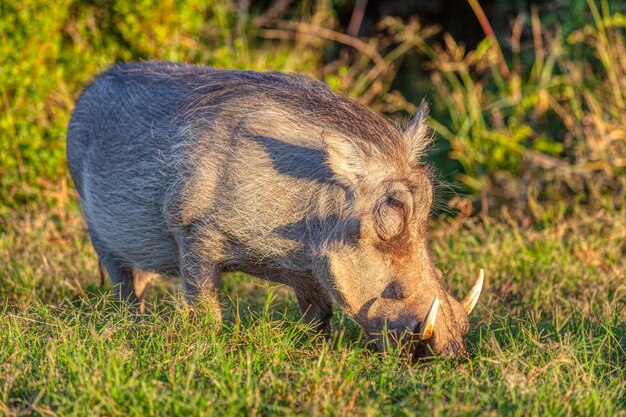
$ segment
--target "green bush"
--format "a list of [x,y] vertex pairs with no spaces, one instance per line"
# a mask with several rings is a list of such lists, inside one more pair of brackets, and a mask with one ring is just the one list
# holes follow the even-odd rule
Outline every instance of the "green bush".
[[64,22],[68,20],[70,1],[50,2],[33,1],[15,2],[3,0],[0,6],[0,35],[3,40],[0,44],[0,54],[3,58],[0,75],[2,110],[0,114],[0,182],[2,202],[21,202],[32,193],[39,177],[57,179],[64,171],[62,139],[68,120],[68,113],[72,103],[68,90],[64,68],[58,64],[64,52]]

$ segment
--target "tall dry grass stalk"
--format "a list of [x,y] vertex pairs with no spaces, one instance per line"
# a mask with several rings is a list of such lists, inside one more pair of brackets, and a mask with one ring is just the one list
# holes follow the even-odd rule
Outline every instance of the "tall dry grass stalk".
[[437,91],[436,100],[449,116],[449,123],[435,123],[437,133],[452,143],[451,157],[463,163],[464,173],[458,177],[471,191],[483,193],[491,203],[508,203],[517,213],[530,212],[536,221],[548,215],[541,202],[593,201],[605,194],[611,195],[614,205],[625,205],[626,173],[626,61],[624,31],[626,20],[622,14],[611,14],[606,0],[599,7],[591,0],[587,3],[594,21],[563,39],[558,30],[543,29],[537,8],[532,8],[530,13],[531,47],[524,48],[522,36],[526,18],[522,16],[515,20],[510,37],[511,63],[503,70],[501,50],[494,37],[488,37],[473,50],[467,51],[449,35],[444,35],[444,45],[418,44],[430,60],[431,79]]

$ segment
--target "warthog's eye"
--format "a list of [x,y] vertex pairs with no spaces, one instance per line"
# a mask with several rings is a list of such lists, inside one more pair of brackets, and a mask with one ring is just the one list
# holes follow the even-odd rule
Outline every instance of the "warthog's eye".
[[386,203],[391,207],[397,210],[403,214],[404,214],[405,210],[405,206],[403,202],[399,200],[392,196],[388,196]]
[[397,281],[393,281],[385,288],[381,295],[382,298],[387,299],[401,300],[408,297],[408,293],[404,287],[401,283]]

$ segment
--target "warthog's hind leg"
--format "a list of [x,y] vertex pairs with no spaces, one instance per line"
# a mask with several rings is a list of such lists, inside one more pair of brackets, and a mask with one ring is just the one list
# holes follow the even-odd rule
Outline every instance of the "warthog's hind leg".
[[197,309],[206,309],[213,315],[216,321],[221,322],[222,311],[219,299],[219,293],[221,277],[221,270],[213,263],[204,256],[199,256],[203,251],[198,248],[194,248],[193,239],[181,235],[177,240],[179,248],[180,275],[182,279],[184,293],[187,301],[192,308]]

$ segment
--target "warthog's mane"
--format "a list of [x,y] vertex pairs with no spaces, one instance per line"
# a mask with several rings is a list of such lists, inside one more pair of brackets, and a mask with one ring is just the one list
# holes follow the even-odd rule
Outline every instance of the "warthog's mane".
[[173,117],[190,122],[218,109],[238,112],[242,115],[258,111],[277,110],[282,107],[284,114],[296,117],[302,126],[313,124],[334,130],[345,135],[374,145],[385,155],[397,155],[398,151],[406,151],[401,130],[386,118],[374,112],[363,105],[345,96],[335,93],[324,83],[302,75],[288,73],[227,70],[184,64],[156,62],[140,64],[117,64],[112,69],[126,77],[148,77],[152,83],[160,82],[174,82],[188,87],[192,92],[191,96]]

